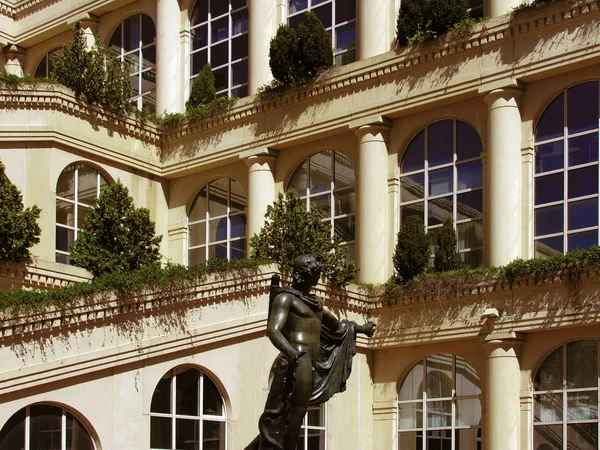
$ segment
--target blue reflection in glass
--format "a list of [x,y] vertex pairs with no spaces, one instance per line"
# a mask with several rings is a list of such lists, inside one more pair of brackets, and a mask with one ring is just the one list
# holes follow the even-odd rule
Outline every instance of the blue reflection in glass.
[[598,244],[598,230],[589,231],[580,233],[570,234],[568,237],[568,251],[570,251],[578,248],[585,249]]
[[568,173],[568,198],[570,199],[598,193],[598,166],[595,165],[579,169],[571,170]]
[[425,138],[424,130],[422,130],[412,140],[406,150],[403,157],[401,171],[402,173],[406,173],[424,169],[424,136]]
[[289,0],[288,7],[288,14],[292,14],[307,8],[308,6],[308,0]]
[[598,225],[598,198],[592,198],[590,199],[582,200],[574,202],[570,202],[568,205],[568,229],[572,230],[590,227]]
[[453,191],[453,168],[451,167],[441,169],[429,171],[429,195],[432,196],[448,193]]
[[463,121],[457,120],[457,160],[459,161],[480,156],[482,149],[482,144],[481,139],[475,128],[469,124]]
[[477,190],[457,195],[457,220],[480,218],[483,210],[483,190]]
[[241,237],[245,235],[245,215],[237,215],[239,216],[234,216],[230,218],[231,232],[231,238]]
[[573,166],[593,162],[598,160],[598,132],[593,132],[595,133],[568,139],[568,165]]
[[558,173],[535,178],[535,205],[539,205],[556,201],[564,200],[564,172]]
[[400,177],[401,189],[401,202],[405,202],[413,200],[420,199],[424,198],[424,174],[422,171],[421,173]]
[[535,173],[541,173],[564,168],[564,148],[563,141],[559,141],[552,143],[536,146],[535,161]]
[[336,51],[344,50],[355,47],[356,41],[355,22],[336,28]]
[[563,205],[558,205],[554,206],[541,208],[535,210],[535,235],[539,236],[561,232],[563,232],[563,220],[564,212]]
[[535,241],[535,257],[540,257],[549,256],[557,254],[562,254],[564,251],[564,246],[563,235],[555,237],[542,239]]
[[429,227],[437,225],[442,224],[446,217],[452,216],[453,206],[453,201],[451,196],[436,199],[428,201],[428,225]]
[[564,95],[562,92],[558,97],[554,99],[544,111],[538,123],[535,135],[536,142],[563,136],[564,130]]
[[449,119],[436,122],[427,127],[428,146],[428,159],[429,167],[435,166],[452,162],[453,160],[453,120]]
[[458,190],[460,190],[482,186],[482,165],[480,160],[479,160],[461,164],[457,164]]
[[567,110],[568,132],[570,134],[576,133],[592,129],[598,128],[598,82],[594,81],[580,84],[569,88],[567,94]]

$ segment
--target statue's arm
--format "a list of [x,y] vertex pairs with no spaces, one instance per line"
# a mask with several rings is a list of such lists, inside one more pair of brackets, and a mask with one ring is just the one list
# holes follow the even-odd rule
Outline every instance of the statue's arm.
[[[322,324],[332,330],[336,330],[340,327],[340,322],[333,314],[326,310],[324,310],[323,313]],[[355,325],[355,334],[364,334],[369,337],[373,336],[376,325],[372,322],[368,322],[363,325]]]
[[284,354],[290,359],[294,361],[301,357],[303,353],[294,348],[289,342],[282,332],[283,328],[285,327],[292,304],[293,298],[289,295],[284,293],[278,295],[275,299],[271,307],[271,312],[268,321],[267,332],[267,336],[276,348]]

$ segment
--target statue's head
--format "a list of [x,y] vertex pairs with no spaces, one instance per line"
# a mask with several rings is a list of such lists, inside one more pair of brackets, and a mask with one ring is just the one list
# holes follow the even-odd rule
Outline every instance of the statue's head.
[[294,284],[309,283],[314,286],[318,281],[320,277],[324,262],[324,257],[320,254],[306,254],[298,257],[295,264],[293,272],[293,280]]

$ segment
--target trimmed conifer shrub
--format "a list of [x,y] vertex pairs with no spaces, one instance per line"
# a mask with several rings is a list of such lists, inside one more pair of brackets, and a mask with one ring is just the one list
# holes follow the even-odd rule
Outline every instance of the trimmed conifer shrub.
[[55,58],[51,77],[55,79],[60,83],[70,88],[75,92],[76,96],[84,95],[86,91],[86,80],[84,76],[85,69],[89,67],[91,62],[91,56],[86,47],[86,41],[83,30],[79,22],[75,22],[73,29],[73,38],[64,45],[61,53],[57,54]]
[[311,81],[322,71],[333,65],[333,50],[330,36],[317,16],[312,12],[307,12],[296,30],[286,25],[280,26],[275,37],[270,41],[269,64],[274,78],[283,85],[289,85],[305,83]]
[[457,250],[457,239],[456,232],[453,225],[453,220],[451,216],[448,216],[444,221],[444,222],[438,233],[438,246],[435,251],[434,262],[434,269],[438,272],[442,272],[461,269],[462,263],[459,252]]
[[400,230],[397,235],[397,242],[393,258],[393,262],[397,277],[401,283],[405,283],[426,271],[429,265],[430,253],[430,242],[425,230],[424,224],[422,218],[415,215],[407,217],[403,222]]
[[70,260],[73,265],[88,269],[95,277],[108,273],[125,272],[160,264],[159,246],[162,236],[155,236],[155,223],[150,220],[149,210],[145,208],[136,208],[127,188],[118,180],[101,194],[86,216],[83,227],[79,230],[77,239],[70,247],[71,256]]
[[14,261],[15,262],[22,262],[30,258],[30,247],[39,242],[39,236],[41,233],[41,229],[37,222],[39,218],[41,210],[35,205],[28,208],[24,208],[21,192],[16,186],[11,183],[5,173],[5,167],[0,161],[0,262]]
[[202,69],[194,79],[191,90],[189,99],[186,103],[186,109],[191,109],[202,105],[206,105],[215,100],[216,98],[215,78],[210,64],[205,64]]
[[398,15],[397,26],[397,38],[400,45],[422,42],[427,39],[432,37],[436,37],[444,34],[448,31],[456,24],[469,18],[468,7],[468,0],[402,0]]

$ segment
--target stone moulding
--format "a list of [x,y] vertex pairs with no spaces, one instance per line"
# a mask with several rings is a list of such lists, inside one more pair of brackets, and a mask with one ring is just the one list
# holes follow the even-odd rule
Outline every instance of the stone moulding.
[[15,288],[32,289],[51,289],[65,287],[75,283],[85,282],[91,280],[91,275],[82,269],[75,268],[71,268],[66,272],[55,263],[51,263],[41,260],[28,264],[6,263],[0,266],[0,280],[13,284]]

